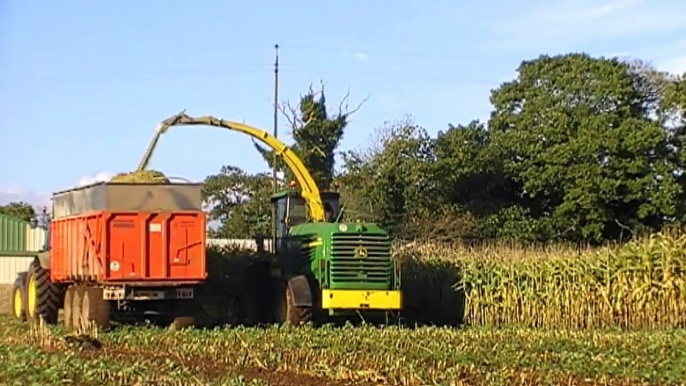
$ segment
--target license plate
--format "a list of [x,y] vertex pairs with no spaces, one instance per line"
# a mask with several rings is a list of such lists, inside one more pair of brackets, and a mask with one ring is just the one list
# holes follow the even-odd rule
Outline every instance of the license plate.
[[177,289],[176,292],[176,297],[180,299],[190,299],[194,297],[194,293],[193,289]]

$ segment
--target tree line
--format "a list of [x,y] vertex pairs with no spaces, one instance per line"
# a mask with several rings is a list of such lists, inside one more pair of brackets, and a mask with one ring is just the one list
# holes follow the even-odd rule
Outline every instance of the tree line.
[[[328,111],[323,88],[315,92],[311,87],[296,107],[285,104],[281,107],[292,129],[293,147],[311,171],[322,190],[339,189],[348,219],[361,218],[381,223],[396,237],[451,240],[513,240],[533,242],[560,241],[592,243],[629,238],[638,233],[679,225],[686,219],[686,186],[684,141],[686,128],[686,77],[662,72],[642,60],[594,57],[581,52],[551,56],[545,55],[521,62],[515,79],[503,83],[490,93],[492,110],[486,122],[474,121],[450,125],[433,137],[420,125],[408,117],[387,123],[377,129],[369,148],[341,153],[337,150],[352,112],[341,107]],[[211,216],[222,224],[216,234],[223,237],[250,237],[259,233],[269,234],[270,209],[267,197],[273,190],[270,173],[251,175],[234,166],[228,166],[206,179],[205,196],[215,204]],[[271,152],[256,146],[271,167]],[[282,163],[276,166],[286,174],[283,183],[292,178]],[[335,154],[342,155],[342,164],[334,168]]]

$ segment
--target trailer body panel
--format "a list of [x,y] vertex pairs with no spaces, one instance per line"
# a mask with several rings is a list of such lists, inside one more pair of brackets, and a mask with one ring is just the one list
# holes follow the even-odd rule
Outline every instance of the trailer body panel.
[[51,223],[51,278],[54,283],[67,282],[112,283],[161,282],[196,283],[206,279],[205,255],[206,215],[201,211],[151,212],[121,212],[95,211],[76,216],[57,219]]

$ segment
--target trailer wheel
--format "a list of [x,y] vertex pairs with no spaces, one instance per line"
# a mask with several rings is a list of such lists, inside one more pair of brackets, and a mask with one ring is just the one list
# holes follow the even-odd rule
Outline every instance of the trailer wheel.
[[26,321],[26,314],[24,304],[24,300],[22,284],[18,277],[13,286],[12,295],[12,308],[14,317],[22,321]]
[[196,323],[196,314],[198,306],[196,299],[187,299],[185,300],[178,300],[174,302],[173,309],[173,317],[171,325],[174,328],[195,327]]
[[27,284],[25,294],[25,308],[28,319],[35,321],[39,321],[41,316],[45,323],[52,324],[57,324],[59,304],[59,288],[55,284],[51,282],[49,272],[41,267],[37,261],[33,261],[30,266],[27,277]]
[[282,283],[279,287],[277,293],[281,300],[278,304],[278,319],[280,324],[287,323],[297,326],[307,323],[312,320],[312,307],[300,307],[295,305],[294,298],[293,289],[290,283]]
[[80,330],[85,327],[82,321],[82,310],[83,300],[85,289],[80,286],[72,286],[71,319],[71,328],[75,330]]
[[93,324],[100,328],[105,328],[109,326],[110,314],[109,304],[103,297],[103,289],[95,287],[86,287],[83,292],[82,308],[81,312],[82,318],[82,322],[89,326]]
[[75,286],[69,286],[65,293],[63,313],[64,322],[65,328],[69,330],[73,328],[74,324],[74,302]]

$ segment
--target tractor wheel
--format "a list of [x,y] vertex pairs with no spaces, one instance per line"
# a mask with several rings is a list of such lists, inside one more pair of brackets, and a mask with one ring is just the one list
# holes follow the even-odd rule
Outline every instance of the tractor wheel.
[[83,293],[83,297],[81,311],[82,323],[86,324],[82,327],[89,327],[93,324],[99,328],[105,328],[109,326],[110,318],[110,309],[109,304],[103,297],[103,289],[95,287],[85,287]]
[[277,303],[278,307],[277,314],[279,323],[282,324],[288,323],[295,326],[305,324],[312,320],[312,307],[299,307],[294,304],[294,299],[293,288],[288,283],[282,283],[277,291],[280,301]]
[[24,304],[24,291],[21,282],[18,278],[13,285],[12,294],[12,308],[14,317],[22,321],[26,321],[26,314]]
[[37,261],[31,263],[27,276],[27,283],[25,295],[25,306],[27,318],[32,321],[39,321],[41,317],[45,323],[52,324],[57,324],[60,294],[58,286],[51,282],[49,272],[41,267]]

